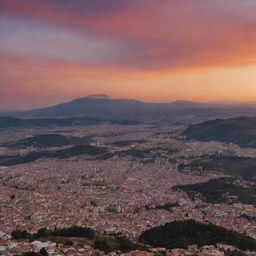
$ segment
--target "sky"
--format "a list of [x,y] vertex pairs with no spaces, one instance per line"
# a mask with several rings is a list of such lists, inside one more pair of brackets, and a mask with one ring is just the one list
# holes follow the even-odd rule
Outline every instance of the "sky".
[[131,98],[149,102],[170,102],[176,100],[188,100],[200,102],[256,102],[256,0],[83,0],[0,0],[0,111],[21,110],[47,106],[93,94],[107,94],[114,98]]

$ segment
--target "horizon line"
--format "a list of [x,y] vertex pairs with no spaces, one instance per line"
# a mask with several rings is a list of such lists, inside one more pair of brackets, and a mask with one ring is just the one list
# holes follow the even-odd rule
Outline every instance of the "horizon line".
[[28,108],[20,109],[13,109],[1,110],[0,108],[0,113],[14,113],[33,110],[37,109],[41,109],[51,107],[62,104],[68,103],[76,100],[88,98],[100,99],[119,100],[130,100],[137,101],[142,103],[155,104],[169,104],[179,102],[199,104],[221,105],[256,105],[256,101],[204,101],[197,101],[186,99],[177,99],[170,101],[146,101],[134,98],[129,98],[115,97],[105,94],[88,94],[83,97],[79,97],[65,100],[58,102],[54,104],[41,106],[41,107]]

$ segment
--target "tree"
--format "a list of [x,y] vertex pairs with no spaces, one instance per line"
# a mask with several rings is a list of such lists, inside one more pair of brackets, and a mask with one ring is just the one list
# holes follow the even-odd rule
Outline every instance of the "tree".
[[42,248],[41,248],[40,252],[41,256],[49,256],[49,255],[46,249],[44,247]]
[[19,229],[12,231],[11,234],[12,238],[15,239],[25,239],[30,237],[30,234],[25,230],[17,230]]
[[50,231],[46,228],[40,228],[37,232],[36,237],[44,237],[50,235]]
[[111,250],[109,246],[105,240],[96,240],[94,243],[94,248],[97,249],[107,252],[110,252]]
[[41,255],[35,252],[25,252],[21,255],[24,256],[39,256]]

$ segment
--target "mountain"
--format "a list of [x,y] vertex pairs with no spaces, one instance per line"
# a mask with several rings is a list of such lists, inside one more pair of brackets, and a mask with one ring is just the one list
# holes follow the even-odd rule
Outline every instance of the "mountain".
[[102,119],[121,120],[121,119],[142,121],[156,121],[163,120],[168,123],[194,123],[207,120],[210,116],[213,118],[228,118],[240,115],[256,115],[256,108],[252,106],[248,106],[223,104],[213,104],[199,103],[181,100],[168,103],[149,103],[131,99],[115,99],[103,94],[97,94],[74,100],[53,106],[19,113],[15,116],[30,118],[61,117],[84,117]]
[[139,110],[137,109],[143,109],[147,108],[150,104],[149,105],[140,101],[124,99],[112,99],[107,96],[103,95],[94,95],[83,98],[76,99],[69,102],[64,103],[56,105],[51,107],[27,111],[26,114],[41,116],[82,116],[102,118],[110,118],[118,116],[118,117],[134,112]]
[[241,117],[237,118],[225,119],[220,119],[212,120],[197,124],[189,126],[183,133],[187,138],[191,140],[208,141],[216,141],[232,143],[238,144],[242,147],[256,147],[256,117]]
[[148,103],[136,100],[130,99],[113,99],[106,95],[102,94],[97,94],[95,95],[91,95],[87,97],[76,99],[68,102],[45,108],[32,110],[26,112],[26,114],[44,116],[84,116],[102,118],[106,118],[119,117],[125,115],[131,115],[141,113],[149,113],[162,112],[170,110],[187,109],[210,108],[216,107],[218,105],[199,103],[188,101],[184,101],[182,100],[169,103]]

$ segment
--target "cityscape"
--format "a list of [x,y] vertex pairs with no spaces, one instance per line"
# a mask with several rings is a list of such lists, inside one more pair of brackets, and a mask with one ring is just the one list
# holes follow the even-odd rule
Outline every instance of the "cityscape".
[[194,0],[0,0],[0,255],[7,256],[256,256],[256,75],[256,0],[213,1]]

